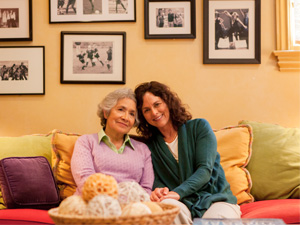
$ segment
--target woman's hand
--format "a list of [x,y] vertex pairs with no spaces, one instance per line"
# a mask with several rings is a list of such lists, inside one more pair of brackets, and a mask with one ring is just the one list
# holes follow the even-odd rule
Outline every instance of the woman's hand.
[[164,195],[161,199],[160,197],[160,201],[164,200],[165,199],[172,199],[179,200],[180,198],[179,194],[173,191],[171,191],[166,195]]
[[154,192],[153,190],[150,196],[150,200],[155,202],[159,202],[162,200],[160,200],[161,198],[169,193],[169,189],[166,187],[162,188],[155,188]]
[[150,200],[156,202],[160,202],[165,199],[172,199],[179,200],[180,198],[179,194],[175,192],[171,191],[166,187],[162,188],[157,188],[151,193]]

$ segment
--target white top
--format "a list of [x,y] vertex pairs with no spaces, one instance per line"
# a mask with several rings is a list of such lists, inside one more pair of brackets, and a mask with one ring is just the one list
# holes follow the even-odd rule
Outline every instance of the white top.
[[178,135],[177,135],[173,142],[169,143],[165,142],[169,149],[172,154],[178,163]]

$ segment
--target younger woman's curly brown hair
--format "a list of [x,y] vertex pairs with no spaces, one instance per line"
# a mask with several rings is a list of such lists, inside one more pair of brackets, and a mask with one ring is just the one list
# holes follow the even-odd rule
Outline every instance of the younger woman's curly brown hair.
[[167,105],[170,112],[170,118],[176,131],[182,125],[192,118],[191,113],[186,110],[177,94],[171,91],[169,87],[163,84],[156,81],[152,81],[150,82],[142,83],[136,87],[135,92],[136,97],[137,101],[138,116],[140,123],[137,128],[137,132],[142,135],[146,138],[149,139],[154,133],[158,132],[158,129],[147,122],[143,115],[142,109],[143,103],[143,98],[146,92],[152,93],[153,95],[161,98]]

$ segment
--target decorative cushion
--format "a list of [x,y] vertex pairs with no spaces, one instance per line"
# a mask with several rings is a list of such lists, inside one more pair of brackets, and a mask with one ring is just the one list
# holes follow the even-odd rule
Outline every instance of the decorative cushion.
[[251,156],[252,135],[252,131],[250,126],[246,125],[240,125],[238,126],[230,127],[226,127],[222,129],[214,131],[216,136],[218,145],[217,150],[221,157],[221,164],[224,170],[226,178],[230,185],[231,190],[237,198],[239,204],[247,203],[254,201],[253,197],[250,193],[251,188],[252,184],[250,175],[246,168],[245,168],[249,161]]
[[71,167],[70,165],[74,147],[75,143],[80,135],[76,134],[72,134],[64,133],[58,130],[53,130],[52,133],[53,134],[51,143],[53,152],[52,157],[53,173],[60,191],[60,195],[62,199],[71,196],[75,192],[77,187],[72,175],[71,171]]
[[0,181],[4,202],[7,208],[25,208],[48,209],[58,206],[60,201],[58,189],[55,182],[50,165],[46,158],[41,156],[36,157],[13,157],[5,158],[0,161]]
[[[51,134],[47,134],[45,135],[29,135],[18,137],[0,137],[0,160],[4,158],[11,157],[15,157],[38,156],[45,156],[51,165]],[[1,188],[0,190],[0,209],[1,209],[5,208],[1,192]]]
[[300,199],[279,199],[277,200],[271,200],[259,201],[247,204],[245,204],[241,206],[242,218],[276,218],[281,219],[287,224],[299,224],[300,222]]
[[253,130],[253,150],[252,157],[247,167],[251,175],[253,183],[253,187],[251,193],[256,200],[284,199],[291,198],[300,198],[300,128],[286,128],[278,125],[244,120],[239,123],[242,124],[248,124],[252,126]]

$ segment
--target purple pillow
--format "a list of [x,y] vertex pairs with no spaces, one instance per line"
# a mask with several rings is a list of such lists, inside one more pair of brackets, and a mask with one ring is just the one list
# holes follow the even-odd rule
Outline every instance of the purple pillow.
[[24,208],[49,209],[58,206],[60,202],[59,192],[50,166],[46,158],[41,156],[36,157],[13,157],[5,158],[0,161],[0,182],[4,203],[7,208]]

